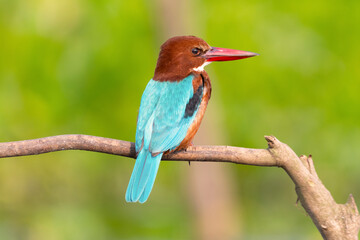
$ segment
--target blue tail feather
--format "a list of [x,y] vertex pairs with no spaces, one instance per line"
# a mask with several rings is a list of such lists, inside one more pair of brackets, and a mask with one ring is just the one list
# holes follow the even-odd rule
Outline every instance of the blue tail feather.
[[[137,159],[135,163],[131,177],[129,182],[125,197],[127,202],[136,202],[136,200],[132,199],[133,186],[136,179],[137,173],[139,169],[141,170],[140,166],[141,164],[141,159],[145,159],[146,157],[146,152],[141,150],[137,157]],[[139,161],[137,160],[140,159]]]
[[154,162],[154,164],[152,164],[149,177],[147,181],[147,183],[143,192],[139,200],[140,203],[144,203],[148,198],[150,194],[156,178],[157,173],[159,166],[163,153],[161,153],[155,157],[153,157],[157,159]]
[[163,154],[161,153],[155,156],[153,156],[148,150],[142,149],[137,157],[133,172],[127,189],[126,196],[126,202],[135,202],[139,201],[140,203],[144,203],[147,199],[152,189],[154,183],[161,159]]

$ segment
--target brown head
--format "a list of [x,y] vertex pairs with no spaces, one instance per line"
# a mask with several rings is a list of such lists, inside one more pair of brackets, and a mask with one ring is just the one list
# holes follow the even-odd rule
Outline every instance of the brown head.
[[226,61],[240,59],[259,55],[254,53],[229,49],[211,47],[203,40],[194,36],[179,36],[168,39],[163,45],[162,44],[153,79],[160,81],[180,81],[189,75],[193,72],[199,72],[203,71],[203,67],[213,61]]

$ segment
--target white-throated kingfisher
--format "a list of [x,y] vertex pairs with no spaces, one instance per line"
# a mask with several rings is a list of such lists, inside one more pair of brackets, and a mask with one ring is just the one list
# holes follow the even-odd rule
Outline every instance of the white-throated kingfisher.
[[214,61],[227,61],[241,59],[256,56],[257,54],[250,52],[221,48],[211,47],[203,40],[194,36],[177,36],[166,41],[161,47],[154,76],[148,83],[142,96],[137,123],[135,149],[136,147],[137,158],[127,190],[126,197],[126,202],[137,202],[144,203],[148,198],[153,186],[162,156],[165,153],[185,149],[190,145],[199,127],[207,106],[211,93],[211,84],[208,76],[203,67]]

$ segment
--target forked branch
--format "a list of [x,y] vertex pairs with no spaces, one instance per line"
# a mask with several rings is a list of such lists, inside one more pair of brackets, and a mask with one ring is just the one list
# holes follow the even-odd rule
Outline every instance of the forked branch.
[[[348,201],[344,204],[337,204],[330,193],[322,183],[317,174],[311,156],[297,156],[290,147],[271,136],[264,137],[268,143],[268,149],[255,149],[225,146],[191,146],[187,150],[163,155],[163,160],[228,162],[248,165],[265,166],[275,166],[283,168],[288,174],[295,184],[295,189],[301,203],[304,208],[309,215],[324,239],[331,240],[353,240],[358,239],[358,234],[360,227],[360,216],[353,196],[350,194]],[[125,141],[93,136],[83,135],[61,135],[30,140],[12,142],[0,143],[0,158],[30,155],[46,153],[65,150],[84,150],[124,156],[126,157],[135,158],[136,156],[134,143]]]

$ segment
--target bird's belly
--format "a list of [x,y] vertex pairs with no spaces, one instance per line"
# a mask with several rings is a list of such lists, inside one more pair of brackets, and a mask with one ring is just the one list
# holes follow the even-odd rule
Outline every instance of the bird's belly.
[[200,108],[199,111],[196,116],[193,123],[190,126],[187,132],[186,136],[180,144],[175,150],[175,151],[185,149],[191,144],[191,140],[192,141],[200,126],[205,110],[201,111],[200,112]]

